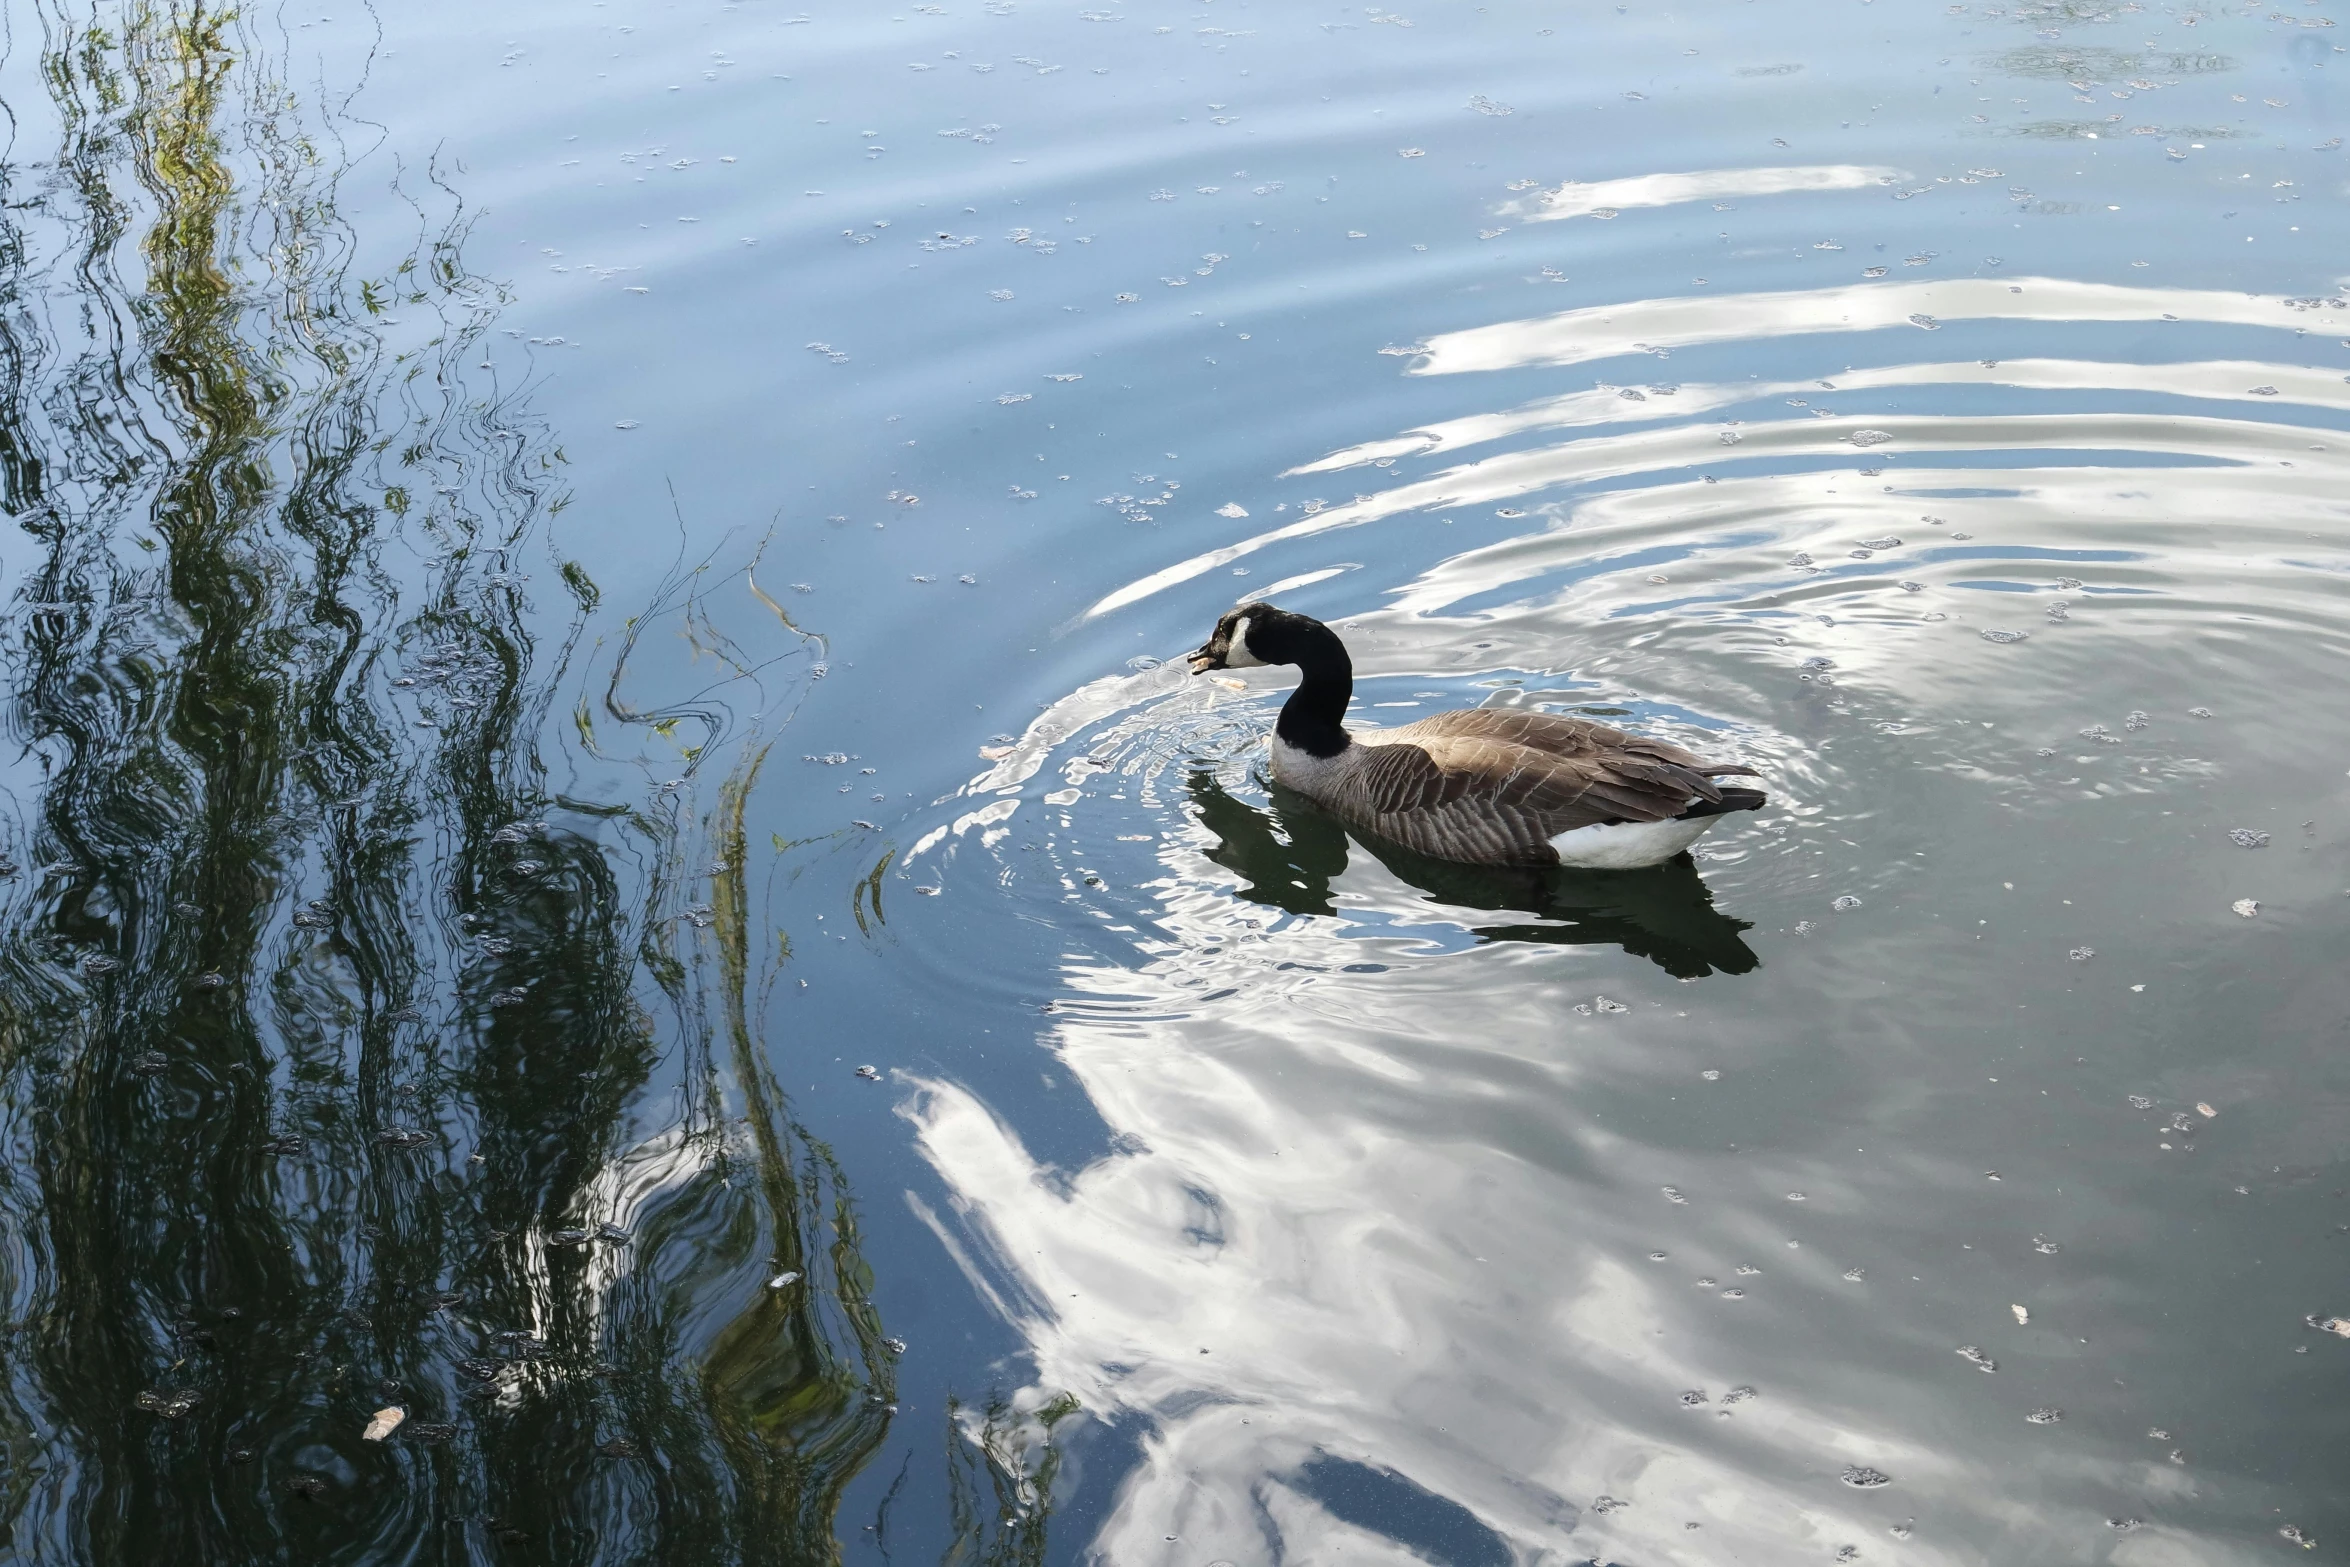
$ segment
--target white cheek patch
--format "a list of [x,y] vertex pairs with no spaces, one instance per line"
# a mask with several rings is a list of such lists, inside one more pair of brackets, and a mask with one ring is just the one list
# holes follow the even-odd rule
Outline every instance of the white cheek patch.
[[1249,617],[1243,617],[1235,623],[1224,660],[1226,667],[1235,668],[1264,667],[1264,661],[1256,656],[1247,644],[1246,637],[1250,622]]

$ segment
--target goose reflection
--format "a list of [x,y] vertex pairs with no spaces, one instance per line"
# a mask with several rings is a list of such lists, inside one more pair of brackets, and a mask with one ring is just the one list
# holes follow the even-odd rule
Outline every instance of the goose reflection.
[[1714,908],[1710,891],[1686,853],[1660,866],[1636,871],[1587,871],[1558,868],[1480,867],[1439,860],[1346,827],[1291,790],[1272,784],[1266,810],[1233,796],[1205,769],[1192,773],[1186,786],[1199,820],[1219,840],[1207,857],[1242,877],[1239,897],[1297,914],[1336,914],[1332,885],[1349,863],[1352,841],[1436,904],[1529,916],[1525,919],[1466,927],[1482,941],[1618,946],[1679,978],[1748,973],[1760,960],[1740,935],[1751,926]]

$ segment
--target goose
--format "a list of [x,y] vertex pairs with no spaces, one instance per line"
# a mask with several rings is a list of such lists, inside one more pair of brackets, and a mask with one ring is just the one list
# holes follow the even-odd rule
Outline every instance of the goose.
[[1684,851],[1728,813],[1759,809],[1767,800],[1762,790],[1715,784],[1720,775],[1753,775],[1744,765],[1711,763],[1680,747],[1574,717],[1514,709],[1483,708],[1447,711],[1394,729],[1350,734],[1342,722],[1352,694],[1352,662],[1341,638],[1321,621],[1262,603],[1247,603],[1224,613],[1207,643],[1188,656],[1192,673],[1276,665],[1297,666],[1303,678],[1280,712],[1272,745],[1273,778],[1352,826],[1433,857],[1465,863],[1621,870],[1658,866]]

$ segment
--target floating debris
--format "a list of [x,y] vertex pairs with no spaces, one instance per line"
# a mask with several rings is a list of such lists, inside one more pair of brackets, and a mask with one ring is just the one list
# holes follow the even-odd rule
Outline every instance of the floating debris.
[[1851,433],[1845,439],[1851,444],[1864,448],[1873,447],[1890,441],[1895,438],[1891,432],[1875,429],[1862,429]]
[[1993,628],[1979,630],[1978,635],[1985,641],[2001,645],[2012,645],[2028,640],[2030,633],[2019,630]]
[[633,1443],[623,1438],[614,1438],[598,1445],[596,1449],[599,1455],[612,1459],[625,1459],[635,1457],[637,1450]]
[[2281,1537],[2306,1549],[2314,1549],[2318,1543],[2316,1537],[2307,1534],[2296,1525],[2287,1524],[2280,1527],[2278,1532]]
[[1679,1402],[1685,1407],[1694,1407],[1703,1405],[1709,1402],[1708,1396],[1703,1390],[1693,1389],[1684,1392],[1679,1395]]
[[879,1081],[881,1077],[879,1069],[871,1065],[862,1065],[855,1069],[854,1075],[860,1079],[870,1081]]
[[2093,948],[2086,946],[2082,946],[2071,949],[2068,955],[2071,961],[2078,962],[2085,962],[2093,958],[2096,954]]
[[1873,1467],[1856,1465],[1846,1467],[1839,1476],[1844,1483],[1855,1488],[1868,1489],[1883,1487],[1891,1483],[1891,1476]]
[[1678,1188],[1671,1186],[1664,1186],[1660,1190],[1668,1201],[1677,1205],[1685,1205],[1689,1199]]
[[441,1422],[420,1422],[408,1427],[412,1439],[430,1445],[436,1445],[454,1438],[457,1429],[453,1424]]
[[201,1402],[202,1395],[197,1390],[183,1389],[167,1393],[150,1390],[141,1392],[134,1400],[135,1407],[166,1419],[177,1419],[187,1414]]
[[1845,1271],[1841,1276],[1846,1282],[1865,1282],[1866,1276],[1865,1268],[1855,1267]]
[[1997,1372],[1997,1362],[1975,1345],[1962,1345],[1957,1348],[1956,1353],[1987,1374]]
[[1835,897],[1831,903],[1831,909],[1836,912],[1847,912],[1862,907],[1862,901],[1857,895],[1846,894]]
[[2198,1101],[2195,1108],[2198,1113],[2208,1119],[2215,1119],[2218,1113],[2215,1108],[2206,1102]]
[[2018,1325],[2028,1325],[2031,1318],[2027,1308],[2019,1304],[2011,1304],[2010,1308]]
[[373,1413],[362,1433],[362,1441],[380,1442],[397,1430],[407,1417],[406,1409],[397,1406],[386,1406]]
[[2238,847],[2249,849],[2265,848],[2271,841],[2271,835],[2266,831],[2244,828],[2230,829],[2227,836]]
[[1615,1001],[1602,995],[1594,998],[1595,1009],[1601,1013],[1628,1013],[1631,1009],[1626,1004]]
[[2063,1413],[2060,1409],[2049,1407],[2034,1410],[2025,1417],[2028,1423],[2039,1425],[2049,1425],[2062,1422]]
[[2239,916],[2245,918],[2255,917],[2259,911],[2259,902],[2250,898],[2240,898],[2231,904],[2232,911]]

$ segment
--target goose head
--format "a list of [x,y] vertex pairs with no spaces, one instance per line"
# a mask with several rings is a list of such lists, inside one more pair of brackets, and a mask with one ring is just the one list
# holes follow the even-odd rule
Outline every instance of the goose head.
[[1259,602],[1238,606],[1221,616],[1208,642],[1188,656],[1192,673],[1299,663],[1312,643],[1332,638],[1326,627],[1313,619]]

